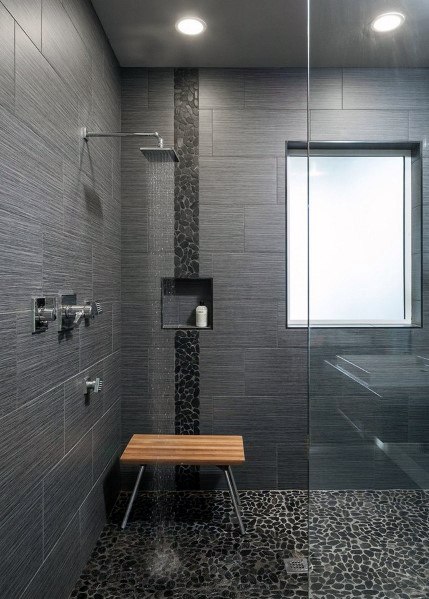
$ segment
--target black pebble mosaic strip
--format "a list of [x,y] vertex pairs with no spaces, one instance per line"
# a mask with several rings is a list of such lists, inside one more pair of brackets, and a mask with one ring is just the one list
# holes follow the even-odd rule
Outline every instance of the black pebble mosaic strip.
[[[175,433],[182,435],[195,435],[200,433],[200,403],[199,399],[200,387],[199,358],[199,333],[195,331],[178,331],[175,336]],[[194,466],[181,466],[176,468],[176,484],[179,489],[199,489],[199,468]]]
[[[199,80],[198,69],[174,69],[174,123],[175,145],[179,160],[175,167],[174,213],[175,217],[174,243],[175,277],[180,278],[198,277],[199,271],[199,97]],[[178,331],[175,336],[175,434],[199,434],[199,335],[197,331]],[[176,484],[179,489],[197,489],[199,485],[198,467],[182,466],[176,468]]]
[[199,85],[198,69],[174,69],[174,126],[175,146],[179,159],[175,167],[175,188],[174,199],[175,225],[174,242],[175,264],[175,277],[187,277],[198,276],[199,272],[199,101],[198,97]]

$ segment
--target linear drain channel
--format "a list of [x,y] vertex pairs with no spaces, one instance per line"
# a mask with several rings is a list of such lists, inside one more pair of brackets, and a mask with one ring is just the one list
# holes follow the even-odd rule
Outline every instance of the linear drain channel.
[[295,557],[293,558],[288,558],[284,560],[285,562],[286,572],[289,574],[293,574],[308,573],[308,563],[306,558],[299,558]]

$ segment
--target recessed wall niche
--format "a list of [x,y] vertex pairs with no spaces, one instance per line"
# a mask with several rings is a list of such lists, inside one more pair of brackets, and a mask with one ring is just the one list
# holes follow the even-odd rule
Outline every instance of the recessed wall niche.
[[[162,278],[161,283],[162,329],[194,330],[213,330],[213,278]],[[206,328],[196,327],[196,313],[195,311],[202,301],[208,310],[208,324]]]

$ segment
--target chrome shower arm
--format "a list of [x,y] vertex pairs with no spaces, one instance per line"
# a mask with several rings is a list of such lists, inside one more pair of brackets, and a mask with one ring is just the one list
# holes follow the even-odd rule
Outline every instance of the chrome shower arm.
[[114,132],[89,132],[85,126],[82,130],[82,138],[86,141],[93,137],[117,137],[121,138],[126,137],[143,137],[156,138],[158,141],[158,147],[161,148],[163,147],[163,140],[158,132],[145,133],[145,132],[128,133]]

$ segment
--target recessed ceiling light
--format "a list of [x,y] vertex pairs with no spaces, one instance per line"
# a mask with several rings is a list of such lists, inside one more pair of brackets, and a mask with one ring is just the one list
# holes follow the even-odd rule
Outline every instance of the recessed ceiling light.
[[201,34],[205,30],[207,26],[205,22],[201,19],[196,17],[185,17],[187,18],[182,18],[176,22],[176,29],[180,32],[186,35],[192,35],[190,36]]
[[374,19],[371,25],[372,29],[377,32],[387,32],[392,31],[396,29],[404,23],[405,17],[402,13],[396,12],[388,12],[380,15]]

